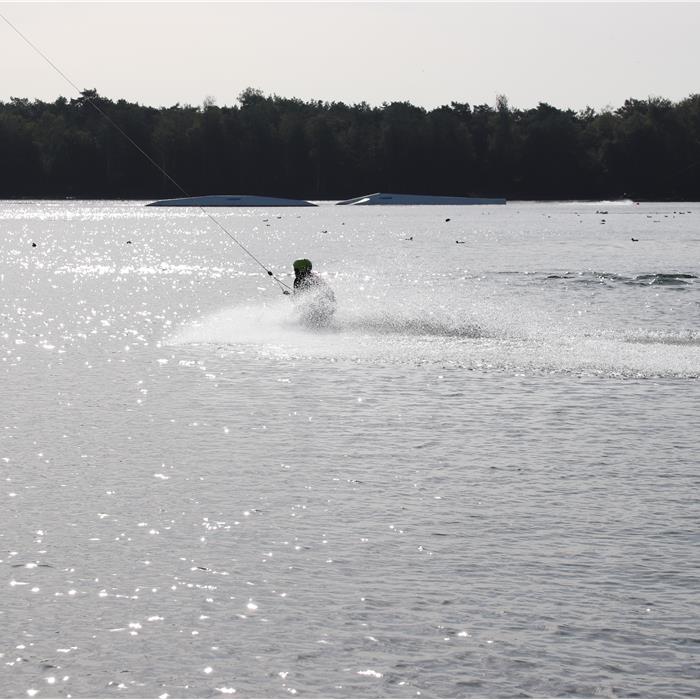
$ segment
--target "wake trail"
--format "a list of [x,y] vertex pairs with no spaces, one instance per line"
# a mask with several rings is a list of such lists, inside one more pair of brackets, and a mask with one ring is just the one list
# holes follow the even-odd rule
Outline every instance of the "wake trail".
[[553,317],[496,304],[484,305],[479,313],[464,309],[432,309],[398,303],[380,308],[374,303],[339,308],[331,324],[323,328],[307,328],[300,322],[291,303],[283,300],[272,304],[246,305],[226,308],[184,325],[165,342],[172,346],[194,345],[252,349],[265,358],[333,360],[399,364],[434,364],[490,371],[504,371],[531,374],[557,374],[641,378],[674,377],[694,378],[700,376],[700,335],[692,331],[663,331],[641,328],[635,331],[575,325],[563,318],[559,324]]

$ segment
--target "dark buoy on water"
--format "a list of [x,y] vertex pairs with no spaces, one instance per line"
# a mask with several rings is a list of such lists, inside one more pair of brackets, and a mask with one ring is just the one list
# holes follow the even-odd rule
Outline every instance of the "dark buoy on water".
[[33,248],[37,247],[37,244],[35,242],[31,242],[33,243],[31,244]]
[[445,221],[446,222],[450,222],[451,220],[450,218],[446,218]]
[[639,240],[639,239],[633,237],[632,236],[631,241],[636,242],[640,241]]

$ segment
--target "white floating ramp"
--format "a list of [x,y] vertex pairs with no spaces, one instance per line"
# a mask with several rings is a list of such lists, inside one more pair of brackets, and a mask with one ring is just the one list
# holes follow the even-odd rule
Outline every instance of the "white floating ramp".
[[313,207],[317,205],[305,200],[247,195],[209,195],[202,196],[160,200],[145,205],[148,206],[183,207],[187,206],[206,207]]
[[423,195],[402,194],[375,193],[359,197],[337,202],[338,205],[502,205],[506,204],[506,198],[491,198]]

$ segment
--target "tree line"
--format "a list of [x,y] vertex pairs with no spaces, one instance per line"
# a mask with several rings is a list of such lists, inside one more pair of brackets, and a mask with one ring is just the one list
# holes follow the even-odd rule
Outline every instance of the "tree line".
[[505,196],[510,199],[587,199],[612,198],[700,200],[700,93],[675,102],[660,98],[629,99],[619,109],[573,111],[541,103],[530,109],[511,108],[503,95],[491,106],[456,102],[429,110],[401,101],[374,106],[268,96],[251,87],[240,94],[234,106],[218,106],[210,99],[201,106],[179,105],[157,108],[103,97],[91,89],[74,99],[59,98],[53,102],[15,98],[0,103],[0,197],[151,198],[177,197],[183,194],[93,107],[97,106],[190,194],[253,194],[311,199],[341,199],[378,191],[443,195]]

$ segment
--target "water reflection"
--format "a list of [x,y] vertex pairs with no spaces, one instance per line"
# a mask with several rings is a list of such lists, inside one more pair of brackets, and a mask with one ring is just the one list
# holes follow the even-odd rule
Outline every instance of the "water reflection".
[[[649,236],[653,224],[644,205],[610,220],[604,236],[579,205],[525,205],[495,213],[449,212],[454,229],[444,238],[430,213],[358,214],[344,226],[324,207],[262,230],[254,213],[225,214],[282,276],[297,253],[314,252],[341,299],[337,327],[320,334],[296,327],[288,305],[194,214],[148,210],[129,203],[3,203],[0,275],[0,372],[4,388],[0,441],[0,564],[6,572],[5,594],[0,600],[2,690],[5,695],[169,697],[220,695],[358,697],[553,695],[695,695],[692,572],[696,483],[698,338],[695,326],[698,286],[690,276],[680,284],[625,284],[644,275],[700,273],[691,265],[692,215],[631,256],[609,237]],[[600,269],[620,277],[594,280]]]

